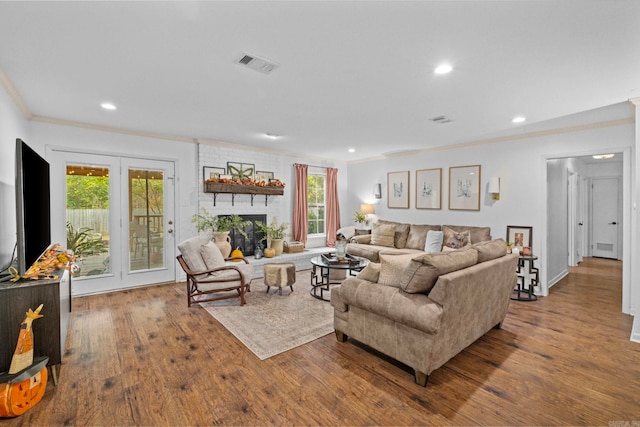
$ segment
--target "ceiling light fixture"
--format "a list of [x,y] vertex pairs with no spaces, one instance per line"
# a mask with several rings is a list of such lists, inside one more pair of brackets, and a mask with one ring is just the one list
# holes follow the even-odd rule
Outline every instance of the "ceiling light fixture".
[[601,154],[599,155],[594,155],[592,156],[593,158],[598,160],[614,158],[615,154]]
[[526,118],[522,116],[518,116],[512,119],[513,124],[514,123],[521,123],[525,121],[526,119]]
[[452,66],[448,64],[442,64],[440,65],[434,69],[434,72],[437,74],[446,74],[452,71]]
[[280,136],[281,135],[270,133],[265,133],[265,136],[271,139],[278,139]]
[[114,104],[107,102],[103,102],[101,105],[102,108],[106,110],[116,110],[116,106]]
[[350,153],[354,153],[356,151],[355,148],[349,148],[348,151]]

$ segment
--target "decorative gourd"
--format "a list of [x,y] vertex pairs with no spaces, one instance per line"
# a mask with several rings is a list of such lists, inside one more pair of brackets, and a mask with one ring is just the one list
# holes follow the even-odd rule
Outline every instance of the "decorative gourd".
[[275,249],[271,248],[265,248],[264,251],[264,255],[266,258],[270,258],[274,257],[276,253]]
[[237,247],[236,249],[232,251],[230,256],[231,256],[233,262],[240,262],[244,256],[243,257],[243,253],[240,248],[241,247]]

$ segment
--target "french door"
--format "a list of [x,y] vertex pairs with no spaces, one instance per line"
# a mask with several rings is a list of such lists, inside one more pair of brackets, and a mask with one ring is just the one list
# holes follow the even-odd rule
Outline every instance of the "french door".
[[72,280],[72,295],[85,295],[175,280],[174,203],[174,162],[104,155],[86,154],[49,149],[47,155],[51,163],[52,221],[52,239],[75,252],[79,269]]

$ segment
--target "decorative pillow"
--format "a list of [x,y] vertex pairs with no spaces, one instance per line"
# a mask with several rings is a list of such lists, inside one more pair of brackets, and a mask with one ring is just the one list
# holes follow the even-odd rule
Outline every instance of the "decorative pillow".
[[201,255],[208,270],[215,268],[221,267],[225,265],[225,261],[220,250],[214,242],[210,241],[206,245],[202,245],[200,249]]
[[403,249],[406,247],[407,239],[409,234],[410,228],[410,224],[396,222],[379,219],[376,223],[383,224],[392,224],[395,226],[394,241],[394,247],[399,249]]
[[379,279],[381,265],[380,263],[370,262],[364,269],[357,274],[357,277],[363,280],[366,280],[370,282],[377,283]]
[[408,268],[414,257],[421,256],[414,253],[404,254],[383,253],[383,251],[380,255],[380,274],[378,279],[378,283],[386,286],[399,287],[404,270]]
[[207,269],[200,252],[200,247],[210,241],[210,238],[206,236],[195,236],[184,241],[178,244],[178,248],[183,257],[185,262],[190,270],[195,273],[200,272],[208,270]]
[[463,226],[451,225],[444,224],[442,229],[449,228],[457,232],[470,231],[471,241],[473,243],[475,243],[483,241],[487,241],[491,240],[491,228],[489,227]]
[[476,250],[469,248],[470,249],[457,250],[450,252],[427,254],[420,256],[416,256],[411,262],[408,268],[405,269],[400,282],[400,288],[408,293],[429,293],[441,275],[462,269],[477,264],[478,254]]
[[426,237],[426,241],[424,249],[426,253],[438,253],[442,251],[444,233],[441,231],[428,230]]
[[406,248],[424,250],[428,231],[432,230],[436,231],[440,231],[440,226],[426,225],[421,225],[411,224],[409,234],[406,245]]
[[373,228],[371,238],[371,244],[379,246],[394,247],[394,243],[395,225],[389,224],[384,224],[376,223]]
[[444,226],[443,230],[444,234],[443,243],[444,246],[454,249],[460,249],[471,245],[471,238],[469,230],[461,231],[455,231],[452,229]]
[[494,259],[499,258],[506,255],[506,244],[504,239],[497,239],[495,240],[480,242],[472,245],[472,248],[476,249],[478,253],[478,263],[480,263]]

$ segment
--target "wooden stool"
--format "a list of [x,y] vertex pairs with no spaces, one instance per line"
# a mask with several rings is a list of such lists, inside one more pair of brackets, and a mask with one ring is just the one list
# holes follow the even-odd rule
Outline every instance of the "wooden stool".
[[266,293],[268,293],[271,287],[279,287],[279,294],[282,295],[282,288],[288,285],[293,293],[293,288],[292,286],[296,279],[295,276],[295,264],[291,263],[268,263],[263,266],[264,276],[264,283],[267,287]]

